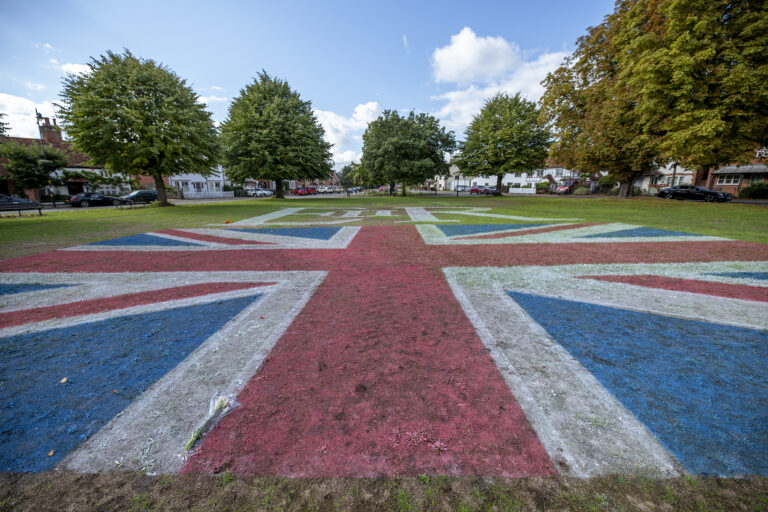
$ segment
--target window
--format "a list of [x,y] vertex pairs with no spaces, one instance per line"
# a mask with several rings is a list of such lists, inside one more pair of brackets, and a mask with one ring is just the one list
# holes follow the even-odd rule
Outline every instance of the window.
[[193,182],[193,186],[195,191],[199,192],[203,191],[204,187],[204,183],[200,182]]
[[717,185],[739,185],[741,176],[734,174],[726,174],[724,175],[719,175],[717,181]]

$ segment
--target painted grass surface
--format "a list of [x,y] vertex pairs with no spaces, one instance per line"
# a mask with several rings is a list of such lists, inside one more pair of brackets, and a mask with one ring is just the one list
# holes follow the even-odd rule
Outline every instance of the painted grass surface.
[[736,476],[750,474],[768,476],[768,386],[763,377],[768,361],[768,332],[689,320],[515,292],[507,293],[597,378],[600,383],[649,428],[670,451],[694,474]]
[[[585,222],[623,222],[667,230],[689,232],[764,243],[768,243],[768,206],[757,205],[661,201],[655,198],[639,198],[624,200],[609,198],[509,198],[431,197],[275,200],[247,200],[218,203],[186,205],[168,208],[81,210],[74,209],[46,210],[43,217],[3,217],[0,221],[0,237],[4,242],[0,248],[0,258],[8,258],[164,229],[203,227],[207,225],[245,219],[286,207],[387,209],[408,206],[435,207],[489,207],[496,213],[529,216],[569,218],[576,217]],[[348,225],[366,225],[389,224],[403,217],[381,217],[354,218]],[[496,221],[487,218],[449,215],[442,218],[459,220],[464,224],[485,224]],[[304,216],[302,220],[319,218],[314,216]]]
[[115,472],[92,475],[62,472],[26,475],[0,473],[0,511],[151,511],[274,511],[405,512],[428,511],[590,511],[680,510],[689,511],[740,511],[763,512],[768,510],[768,478],[730,479],[692,477],[669,480],[653,480],[629,477],[613,477],[585,480],[541,477],[517,479],[463,478],[423,475],[412,478],[375,479],[323,479],[245,478],[226,473],[220,475],[150,476],[139,473]]
[[[0,470],[26,472],[50,469],[127,406],[139,395],[172,368],[234,316],[259,297],[250,296],[211,303],[114,318],[80,325],[0,338],[0,353],[3,363],[0,367],[0,441]],[[207,318],[205,322],[189,321],[201,317]]]

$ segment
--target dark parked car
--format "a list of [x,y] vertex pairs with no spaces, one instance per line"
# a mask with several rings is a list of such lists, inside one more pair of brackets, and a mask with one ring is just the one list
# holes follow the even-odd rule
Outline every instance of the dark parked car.
[[39,206],[39,202],[29,200],[29,199],[13,196],[9,196],[4,194],[0,194],[0,205],[8,206],[19,205],[24,206],[35,207]]
[[93,192],[88,192],[84,193],[78,194],[70,198],[67,202],[73,207],[81,207],[86,208],[92,206],[102,206],[113,205],[117,206],[122,204],[122,200],[117,197],[103,195]]
[[732,194],[710,190],[700,186],[692,185],[677,185],[677,186],[665,188],[658,191],[657,197],[669,199],[681,199],[702,200],[710,202],[725,202],[732,199]]
[[138,190],[134,191],[127,195],[121,196],[120,199],[124,204],[147,203],[150,203],[157,200],[158,196],[156,191],[152,190]]

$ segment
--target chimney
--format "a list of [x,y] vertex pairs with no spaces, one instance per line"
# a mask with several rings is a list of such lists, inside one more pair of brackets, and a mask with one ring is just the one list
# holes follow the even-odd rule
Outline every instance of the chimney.
[[45,117],[43,120],[43,125],[40,126],[41,135],[44,143],[51,144],[57,144],[62,142],[62,137],[61,132],[59,128],[56,123],[55,119],[52,125],[49,118]]

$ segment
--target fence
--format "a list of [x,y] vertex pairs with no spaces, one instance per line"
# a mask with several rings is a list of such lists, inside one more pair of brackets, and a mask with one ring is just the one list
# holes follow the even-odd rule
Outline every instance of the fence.
[[534,187],[521,188],[517,187],[510,187],[509,189],[509,193],[512,194],[528,194],[535,195],[536,193],[536,188]]
[[196,192],[183,191],[183,199],[199,199],[222,198],[231,198],[235,196],[234,191],[223,191],[219,192],[203,191],[194,191]]

